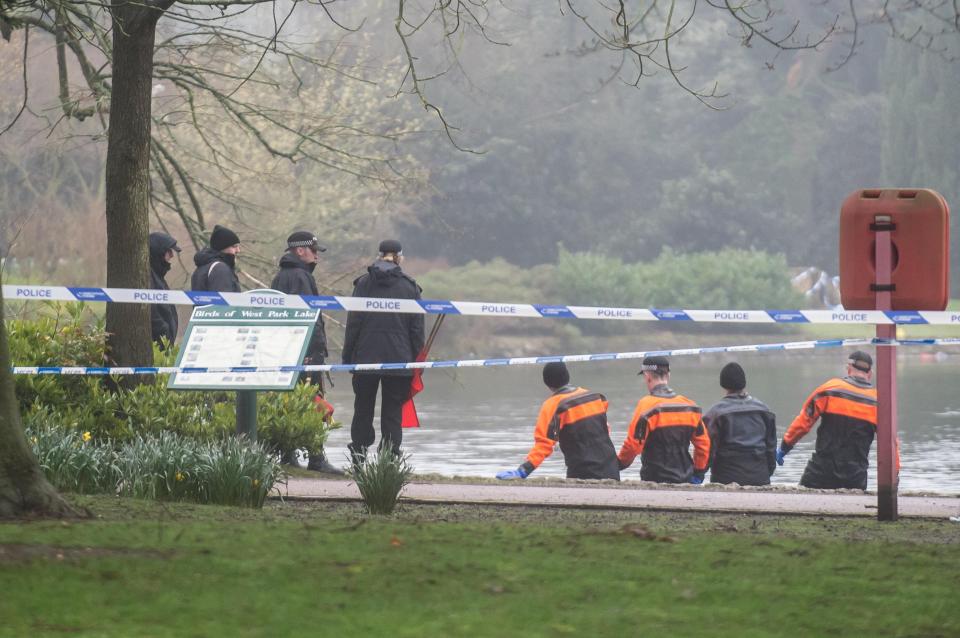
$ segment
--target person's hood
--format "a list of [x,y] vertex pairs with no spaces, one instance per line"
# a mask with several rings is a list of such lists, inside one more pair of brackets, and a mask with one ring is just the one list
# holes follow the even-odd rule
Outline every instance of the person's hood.
[[235,255],[219,252],[208,246],[197,253],[194,257],[194,262],[197,267],[208,265],[214,261],[222,261],[231,268],[235,268]]
[[172,266],[164,257],[167,251],[174,248],[177,244],[177,240],[165,233],[155,232],[150,234],[148,240],[150,263],[151,269],[162,279]]
[[300,268],[306,270],[311,273],[313,272],[316,266],[316,262],[307,264],[294,254],[286,251],[280,258],[279,263],[280,268]]
[[396,279],[403,277],[402,271],[398,265],[392,262],[383,260],[378,260],[367,269],[372,281],[381,286],[389,286]]

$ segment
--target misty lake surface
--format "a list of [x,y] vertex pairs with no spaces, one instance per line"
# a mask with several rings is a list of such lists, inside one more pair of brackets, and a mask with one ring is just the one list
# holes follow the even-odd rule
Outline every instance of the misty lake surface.
[[[499,470],[517,468],[533,445],[533,430],[539,406],[549,393],[541,382],[541,366],[502,367],[428,370],[424,376],[426,388],[416,401],[422,427],[404,430],[403,447],[417,473],[491,477]],[[898,423],[902,463],[900,490],[960,494],[960,353],[954,349],[939,354],[908,352],[901,349],[898,365],[899,395]],[[767,403],[777,416],[778,441],[812,390],[829,377],[844,375],[844,355],[836,348],[814,354],[782,353],[673,357],[671,386],[706,409],[723,395],[718,383],[719,370],[727,361],[736,359],[746,368],[749,393]],[[572,383],[603,393],[609,399],[609,420],[614,447],[619,450],[636,402],[647,391],[638,375],[639,361],[569,363]],[[348,375],[335,375],[336,386],[329,394],[343,427],[332,432],[327,443],[328,457],[339,466],[345,466],[353,399]],[[815,443],[816,426],[793,450],[771,478],[774,484],[797,484]],[[566,476],[562,454],[558,448],[536,471],[533,476]],[[876,442],[871,453],[868,489],[876,489]],[[621,477],[639,481],[640,458]],[[375,425],[378,443],[380,438],[378,415]]]

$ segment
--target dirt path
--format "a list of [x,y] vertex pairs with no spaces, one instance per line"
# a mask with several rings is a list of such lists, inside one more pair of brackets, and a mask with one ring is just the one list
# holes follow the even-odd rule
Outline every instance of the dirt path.
[[[858,516],[876,516],[877,496],[860,492],[829,492],[771,489],[754,490],[740,489],[713,489],[692,487],[662,488],[648,488],[639,483],[603,486],[519,483],[477,484],[418,481],[407,486],[401,497],[407,502],[537,505],[603,508],[674,510]],[[351,481],[292,477],[285,488],[280,488],[284,498],[328,500],[359,500],[359,490]],[[960,514],[960,496],[901,495],[898,501],[900,517],[946,518]]]

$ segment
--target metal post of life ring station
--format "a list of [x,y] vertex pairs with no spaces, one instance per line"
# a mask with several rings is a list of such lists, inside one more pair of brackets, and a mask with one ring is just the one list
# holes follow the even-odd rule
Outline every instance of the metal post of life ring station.
[[[898,475],[896,459],[897,441],[897,391],[896,346],[877,346],[876,386],[878,391],[877,440],[878,521],[896,521],[898,517]],[[875,283],[872,287],[876,295],[876,310],[892,310],[892,294],[896,287],[892,282],[893,260],[893,247],[891,235],[896,226],[890,215],[876,215],[870,228],[875,234]],[[897,326],[893,324],[877,324],[876,337],[882,339],[895,339]]]
[[[903,316],[909,318],[916,316],[911,310],[945,310],[949,297],[949,209],[943,197],[930,189],[866,189],[852,192],[841,207],[839,240],[841,301],[846,310],[904,311]],[[898,519],[897,359],[895,346],[877,345],[875,370],[878,399],[877,414],[877,471],[878,521],[894,521]],[[897,322],[876,325],[876,336],[880,339],[896,339]]]

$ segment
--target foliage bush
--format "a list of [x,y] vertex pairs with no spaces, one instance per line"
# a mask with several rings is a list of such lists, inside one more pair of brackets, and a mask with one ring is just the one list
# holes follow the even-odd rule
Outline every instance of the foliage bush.
[[[12,364],[18,366],[92,366],[103,365],[106,334],[103,321],[95,317],[83,303],[45,303],[40,306],[41,312],[28,319],[7,319],[6,324]],[[21,412],[26,412],[36,405],[56,407],[70,404],[87,394],[90,378],[80,376],[15,375],[15,388]]]
[[553,277],[554,266],[548,264],[527,268],[513,265],[502,258],[498,257],[488,262],[472,261],[463,266],[431,271],[419,277],[418,281],[423,288],[425,298],[479,301],[495,301],[517,303],[539,302],[543,300],[545,291],[549,294]]
[[473,261],[463,266],[429,272],[419,278],[428,298],[467,300],[637,307],[733,309],[766,308],[795,308],[803,305],[803,298],[790,286],[790,273],[783,255],[752,250],[726,249],[715,252],[677,253],[666,247],[655,260],[625,264],[621,259],[594,252],[571,252],[561,247],[557,263],[527,268],[512,265],[500,258],[484,263]]
[[46,476],[59,490],[83,493],[112,493],[140,498],[242,506],[259,508],[283,474],[277,459],[264,447],[233,436],[219,441],[201,442],[167,432],[136,437],[117,447],[110,441],[95,442],[90,434],[53,428],[28,427],[27,436]]
[[[25,421],[36,429],[59,428],[74,432],[89,432],[97,440],[129,441],[138,436],[168,432],[200,441],[220,441],[235,431],[235,401],[233,393],[210,391],[168,391],[164,376],[131,389],[110,390],[100,377],[63,375],[16,375],[16,393]],[[103,363],[105,334],[102,321],[96,318],[81,304],[48,304],[48,315],[7,322],[13,365],[30,366],[97,366]],[[330,429],[339,425],[335,422],[327,423],[313,403],[314,387],[300,383],[291,393],[261,393],[258,398],[258,437],[268,450],[281,453],[300,448],[314,453],[320,450]],[[154,348],[154,363],[159,366],[173,366],[177,351]]]
[[337,422],[327,423],[325,413],[317,409],[312,400],[316,392],[316,387],[306,383],[300,383],[290,392],[261,394],[258,403],[258,438],[271,450],[281,454],[302,448],[309,454],[319,454],[322,450],[330,429],[340,426]]
[[409,483],[413,470],[409,463],[409,455],[396,454],[389,442],[383,442],[374,456],[368,456],[362,460],[357,457],[348,473],[359,489],[367,511],[372,514],[389,514],[393,512],[397,504],[402,489]]
[[89,433],[28,427],[26,433],[35,455],[48,480],[59,490],[87,494],[112,492],[117,483],[117,470],[113,450],[108,446],[102,446],[92,443]]
[[800,307],[804,299],[790,286],[789,271],[784,257],[759,251],[726,249],[720,251],[683,254],[665,248],[655,260],[645,263],[625,264],[621,260],[591,253],[571,253],[561,250],[556,271],[556,288],[563,290],[564,302],[581,305],[614,305],[634,307],[730,309],[774,308],[785,309]]

